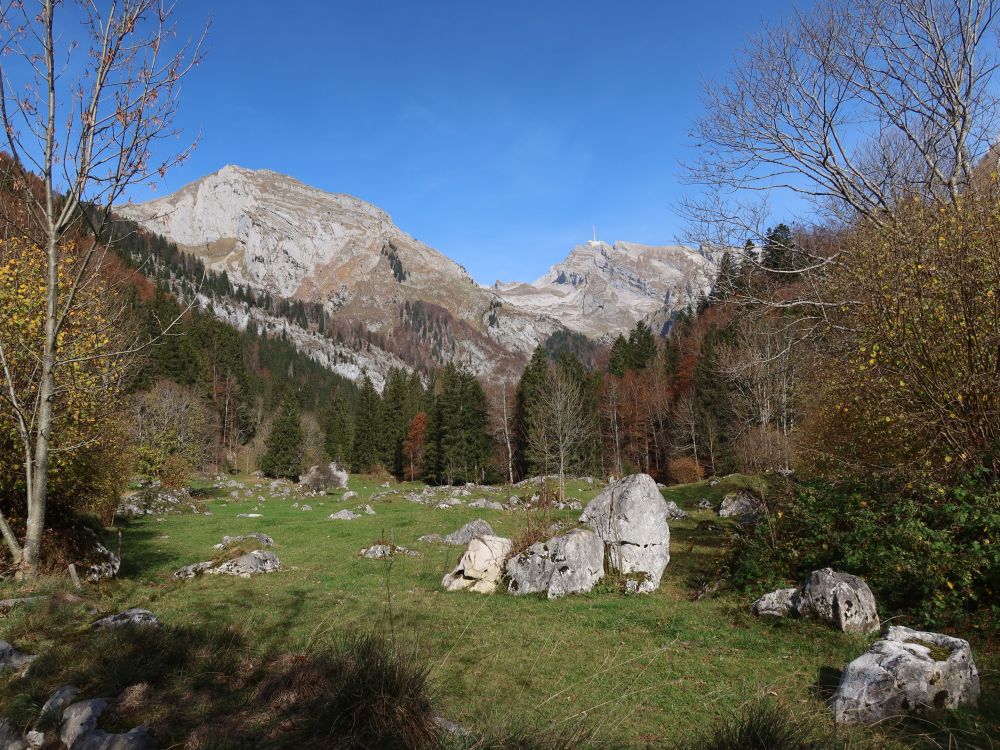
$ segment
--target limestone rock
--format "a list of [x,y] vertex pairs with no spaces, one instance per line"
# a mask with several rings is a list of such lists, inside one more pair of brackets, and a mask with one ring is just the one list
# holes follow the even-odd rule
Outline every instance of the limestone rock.
[[688,514],[684,510],[679,507],[675,501],[671,500],[666,502],[667,510],[667,520],[677,520],[687,518]]
[[942,634],[918,631],[899,626],[892,626],[867,651],[848,665],[842,674],[832,705],[836,722],[870,724],[892,717],[977,704],[980,689],[979,675],[973,660],[970,646],[967,641]]
[[185,566],[174,573],[173,577],[180,580],[185,580],[197,577],[213,566],[213,561],[204,561]]
[[486,509],[501,511],[505,509],[503,505],[498,502],[488,500],[484,498],[469,503],[469,508]]
[[476,519],[466,524],[457,530],[443,537],[442,541],[447,544],[456,545],[467,545],[473,538],[481,536],[493,536],[495,533],[490,524],[483,519]]
[[588,504],[580,518],[594,530],[607,548],[612,568],[625,576],[629,589],[641,593],[647,593],[657,589],[663,572],[669,562],[669,527],[667,523],[667,505],[651,476],[644,474],[634,474],[612,483]]
[[112,734],[97,728],[97,723],[101,715],[107,707],[108,703],[106,699],[93,699],[72,704],[65,709],[60,730],[60,739],[68,750],[151,750],[156,746],[145,727],[138,727],[122,734]]
[[360,515],[349,510],[344,509],[328,516],[330,520],[354,520],[360,517]]
[[371,546],[360,551],[359,556],[371,559],[384,559],[392,557],[396,555],[404,555],[417,557],[421,553],[396,545],[379,543]]
[[880,625],[875,598],[867,584],[862,578],[849,574],[836,572],[828,567],[811,573],[800,588],[796,610],[801,616],[812,617],[829,622],[845,632],[867,633],[877,631]]
[[72,685],[66,684],[56,689],[43,705],[38,717],[44,717],[50,720],[60,721],[66,707],[71,704],[79,693],[79,689]]
[[255,532],[250,534],[235,536],[224,536],[221,543],[214,545],[212,549],[219,550],[223,550],[231,545],[240,543],[248,540],[252,540],[262,546],[269,547],[274,545],[274,540],[269,536],[259,532]]
[[758,616],[786,617],[797,613],[799,588],[786,588],[770,592],[762,596],[751,605],[751,612]]
[[253,575],[270,573],[279,571],[283,565],[273,552],[261,550],[256,550],[237,558],[204,570],[204,574],[219,575],[226,575],[247,578]]
[[723,499],[718,511],[719,517],[732,517],[742,520],[752,520],[761,517],[765,510],[761,499],[747,489],[727,494]]
[[358,497],[358,493],[353,491],[348,491],[341,496],[341,500],[349,500]]
[[443,578],[442,585],[449,591],[468,589],[480,593],[493,593],[502,574],[504,561],[512,549],[512,541],[506,538],[487,535],[476,537],[469,542],[468,547],[454,570]]
[[131,608],[122,612],[107,616],[93,623],[92,627],[95,629],[110,629],[130,625],[146,627],[159,627],[160,623],[154,614],[148,610],[140,608]]
[[550,600],[572,593],[584,593],[590,591],[604,575],[604,545],[596,532],[578,529],[544,542],[536,543],[520,554],[507,561],[506,570],[509,581],[508,589],[511,593],[522,594],[545,592]]
[[237,518],[259,518],[264,517],[259,513],[241,513],[237,514]]
[[30,664],[37,656],[23,654],[6,641],[0,639],[0,674],[8,668],[19,670]]
[[366,515],[376,515],[375,511],[371,505],[366,504],[361,508]]
[[347,472],[335,462],[312,466],[306,473],[300,476],[299,481],[306,489],[317,492],[324,492],[331,489],[342,489],[347,487],[349,477]]
[[0,750],[27,750],[31,745],[27,742],[7,719],[3,718],[0,721]]

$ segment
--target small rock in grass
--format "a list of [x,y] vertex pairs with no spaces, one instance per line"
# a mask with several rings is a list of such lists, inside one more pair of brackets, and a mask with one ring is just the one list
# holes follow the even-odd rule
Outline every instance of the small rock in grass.
[[247,578],[253,575],[271,573],[280,570],[283,565],[273,552],[261,550],[256,550],[233,560],[227,561],[203,571],[205,574],[218,575],[228,575],[238,577]]
[[349,510],[345,509],[330,515],[329,518],[331,520],[352,520],[356,519],[360,517],[360,515]]
[[24,668],[34,660],[37,656],[24,654],[16,649],[6,641],[0,639],[0,674],[8,668],[8,667],[17,670]]
[[154,614],[148,610],[140,608],[131,608],[120,613],[107,616],[93,623],[92,628],[105,630],[130,625],[145,627],[159,627],[160,623]]
[[230,536],[224,536],[221,543],[214,545],[213,549],[217,550],[221,550],[231,545],[243,542],[249,540],[253,540],[264,546],[274,546],[274,540],[269,536],[259,532],[254,532],[246,535]]
[[240,513],[242,514],[237,514],[237,518],[261,518],[263,514],[257,513]]
[[213,561],[204,561],[185,566],[174,573],[173,577],[180,580],[185,580],[197,577],[213,566]]

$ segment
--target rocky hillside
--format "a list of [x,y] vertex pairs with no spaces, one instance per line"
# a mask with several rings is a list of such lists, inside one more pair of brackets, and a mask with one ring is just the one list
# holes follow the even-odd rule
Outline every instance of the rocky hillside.
[[[687,248],[657,248],[621,243],[589,243],[574,249],[568,258],[535,283],[499,285],[491,289],[479,286],[460,265],[396,227],[386,212],[355,197],[324,192],[272,171],[227,166],[161,199],[120,207],[119,214],[168,239],[218,273],[225,271],[230,281],[258,293],[321,307],[341,331],[361,326],[371,335],[365,350],[383,349],[386,356],[365,356],[365,363],[404,362],[422,369],[451,360],[480,375],[515,375],[532,349],[558,331],[574,330],[595,339],[615,334],[634,325],[635,321],[681,308],[709,286],[711,260]],[[234,322],[256,317],[249,302],[232,300],[218,307],[217,314]],[[290,331],[293,339],[308,331]]]
[[595,339],[607,338],[629,328],[639,319],[655,323],[654,330],[661,329],[673,313],[696,301],[698,297],[710,290],[716,272],[716,262],[712,254],[682,246],[657,247],[617,241],[612,245],[598,241],[591,241],[574,248],[565,260],[551,267],[548,273],[533,283],[497,283],[493,288],[503,301],[512,307],[539,315],[555,317],[567,327]]

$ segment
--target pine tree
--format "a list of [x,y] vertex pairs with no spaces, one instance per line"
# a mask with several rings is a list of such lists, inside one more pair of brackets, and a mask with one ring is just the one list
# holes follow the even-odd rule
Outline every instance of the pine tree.
[[274,478],[284,478],[296,480],[301,473],[303,456],[303,438],[300,423],[300,414],[294,399],[286,396],[277,415],[266,443],[266,451],[260,460],[260,467],[265,475]]

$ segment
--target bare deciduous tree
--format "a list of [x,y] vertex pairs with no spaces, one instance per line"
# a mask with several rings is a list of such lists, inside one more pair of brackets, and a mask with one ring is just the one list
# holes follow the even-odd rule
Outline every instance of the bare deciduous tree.
[[[60,332],[82,302],[80,292],[103,264],[107,246],[101,243],[113,207],[129,187],[158,177],[187,156],[189,149],[160,154],[161,142],[179,135],[173,125],[182,78],[200,59],[200,41],[177,45],[172,6],[157,0],[111,0],[66,7],[56,0],[12,0],[0,6],[0,26],[4,35],[0,68],[0,117],[9,154],[5,179],[18,193],[24,203],[3,217],[9,230],[28,237],[46,252],[44,328],[40,341],[30,343],[37,365],[34,387],[26,394],[17,392],[8,373],[5,396],[25,448],[26,534],[21,545],[1,518],[5,541],[23,575],[37,576],[45,519],[54,414],[61,407],[55,374],[69,362],[60,348]],[[64,243],[75,235],[88,237],[69,258]],[[0,340],[0,357],[16,343]],[[81,40],[70,31],[76,22],[83,31]],[[139,342],[114,356],[139,350]],[[92,356],[111,356],[106,351]]]
[[548,474],[549,467],[557,469],[559,478],[560,498],[565,498],[565,475],[570,468],[574,457],[593,429],[590,415],[585,412],[583,395],[580,388],[573,378],[560,367],[552,367],[550,371],[541,394],[538,406],[529,429],[529,448],[535,462],[545,467]]
[[763,195],[779,189],[808,200],[821,219],[885,221],[901,198],[918,196],[925,200],[955,202],[972,178],[974,165],[988,150],[995,135],[997,102],[990,88],[997,65],[992,25],[998,8],[994,0],[838,0],[819,4],[811,11],[795,10],[785,23],[769,27],[748,41],[727,81],[707,85],[704,96],[706,113],[693,129],[700,155],[689,167],[688,181],[705,189],[703,195],[684,204],[699,240],[740,248],[746,239],[761,240],[769,215]]

